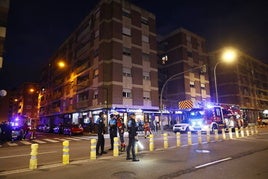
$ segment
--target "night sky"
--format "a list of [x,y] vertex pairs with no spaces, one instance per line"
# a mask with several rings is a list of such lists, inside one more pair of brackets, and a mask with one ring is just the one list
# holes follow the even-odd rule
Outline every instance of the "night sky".
[[[0,71],[0,89],[11,89],[25,82],[38,82],[42,66],[46,64],[48,60],[61,44],[75,29],[85,17],[89,14],[91,9],[100,1],[96,0],[15,0],[11,0],[5,46],[5,51],[3,67]],[[268,19],[268,3],[263,0],[259,0],[249,2],[242,0],[209,1],[205,0],[201,1],[181,0],[168,0],[164,1],[148,0],[132,0],[131,2],[155,14],[157,19],[156,25],[158,34],[164,35],[180,27],[185,28],[203,37],[207,40],[207,44],[208,52],[222,47],[231,45],[241,50],[247,54],[268,64],[268,54],[267,50],[268,42]]]

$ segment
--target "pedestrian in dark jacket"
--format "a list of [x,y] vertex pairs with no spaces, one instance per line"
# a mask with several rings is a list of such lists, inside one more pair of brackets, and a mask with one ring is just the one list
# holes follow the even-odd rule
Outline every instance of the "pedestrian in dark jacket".
[[[96,123],[97,123],[98,140],[97,142],[96,149],[96,155],[100,155],[108,153],[104,151],[104,147],[105,141],[104,137],[105,131],[105,127],[104,120],[105,122],[104,113],[102,112],[99,113],[99,118],[98,118]],[[99,152],[99,148],[101,147],[101,152]]]
[[[135,113],[130,113],[129,115],[130,117],[128,123],[129,140],[129,143],[127,147],[127,155],[126,160],[130,160],[132,159],[132,161],[140,161],[136,158],[135,149],[136,142],[137,130],[137,125],[135,119]],[[130,149],[132,152],[132,158],[130,156]]]
[[114,137],[117,137],[117,122],[116,115],[112,114],[110,116],[109,126],[110,140],[111,148],[108,150],[113,150],[114,142]]

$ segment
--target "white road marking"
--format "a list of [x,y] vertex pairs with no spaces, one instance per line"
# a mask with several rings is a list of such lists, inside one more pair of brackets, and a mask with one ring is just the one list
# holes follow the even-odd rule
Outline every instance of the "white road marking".
[[31,145],[33,143],[26,141],[20,141],[20,143],[27,145]]
[[[19,157],[29,156],[31,154],[19,154],[21,155],[17,155],[5,156],[0,157],[0,159],[8,158],[12,158]],[[43,152],[37,154],[40,155],[41,155],[53,153],[57,153],[59,151],[52,151],[48,152]]]
[[195,167],[197,169],[205,167],[211,165],[215,164],[229,160],[233,159],[230,157],[227,158],[223,158],[225,159],[218,160],[211,162],[200,165]]
[[8,142],[6,143],[10,146],[18,146],[18,144],[10,142]]
[[40,144],[41,144],[48,143],[40,140],[34,140],[32,141]]
[[65,141],[67,139],[57,138],[53,138],[53,139],[61,141]]
[[64,138],[68,140],[80,141],[82,139],[74,138],[68,137],[70,138]]
[[59,142],[59,141],[51,139],[41,139],[49,142],[55,143]]

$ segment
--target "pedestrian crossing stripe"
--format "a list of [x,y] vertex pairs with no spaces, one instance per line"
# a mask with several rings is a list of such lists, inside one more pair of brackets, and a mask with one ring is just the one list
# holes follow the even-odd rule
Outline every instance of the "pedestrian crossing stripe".
[[39,140],[33,140],[33,142],[41,144],[48,143],[40,140]]
[[59,142],[59,141],[51,139],[42,139],[49,142],[55,143]]
[[20,141],[21,143],[27,145],[31,145],[33,143],[26,141]]
[[53,139],[61,141],[65,141],[65,139],[59,138],[53,138]]
[[8,142],[6,143],[10,146],[17,146],[18,144],[10,142]]
[[64,138],[68,140],[73,140],[78,141],[82,139],[77,138]]

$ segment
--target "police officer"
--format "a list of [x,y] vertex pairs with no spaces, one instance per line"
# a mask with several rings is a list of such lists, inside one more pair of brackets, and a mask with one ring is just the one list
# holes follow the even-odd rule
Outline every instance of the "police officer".
[[[104,122],[105,118],[104,117],[104,113],[102,112],[99,113],[99,118],[98,118],[96,123],[97,125],[98,139],[96,147],[96,155],[100,155],[108,153],[104,151],[104,147],[105,141],[104,136],[105,130],[105,126]],[[99,152],[99,147],[101,147],[101,152]]]
[[[135,150],[136,138],[135,138],[137,135],[137,125],[135,119],[135,113],[130,113],[129,116],[130,117],[128,122],[128,126],[126,127],[128,127],[129,137],[129,143],[127,147],[127,155],[126,160],[130,160],[135,161],[133,162],[139,161],[136,157]],[[130,149],[132,152],[132,159],[130,156]]]
[[111,148],[108,150],[113,150],[114,142],[114,137],[117,137],[117,122],[116,115],[112,114],[110,116],[109,126],[110,138]]

